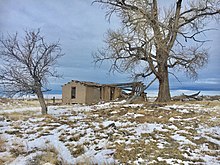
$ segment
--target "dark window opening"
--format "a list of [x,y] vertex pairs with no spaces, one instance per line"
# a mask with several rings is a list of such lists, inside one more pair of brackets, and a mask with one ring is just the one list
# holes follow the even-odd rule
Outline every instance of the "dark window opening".
[[71,90],[71,99],[75,99],[76,97],[76,87],[72,87]]
[[111,87],[110,90],[110,100],[113,100],[113,97],[115,88],[113,87]]
[[102,96],[103,90],[101,86],[100,91],[100,98],[102,101]]

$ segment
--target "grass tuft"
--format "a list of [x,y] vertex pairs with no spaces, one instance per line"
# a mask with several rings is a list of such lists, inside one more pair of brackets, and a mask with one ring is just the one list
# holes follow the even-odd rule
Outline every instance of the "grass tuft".
[[6,150],[6,146],[5,142],[6,142],[4,138],[0,136],[0,152],[5,152]]

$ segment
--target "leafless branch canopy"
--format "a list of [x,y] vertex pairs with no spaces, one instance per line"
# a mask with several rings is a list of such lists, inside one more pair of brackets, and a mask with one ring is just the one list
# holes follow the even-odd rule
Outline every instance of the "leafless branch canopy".
[[0,85],[3,86],[5,94],[11,96],[18,93],[22,95],[32,93],[36,93],[37,89],[48,90],[46,87],[47,83],[48,77],[59,77],[55,69],[58,57],[59,58],[64,54],[61,54],[61,48],[58,42],[49,44],[45,42],[44,38],[40,34],[39,28],[37,31],[25,31],[25,38],[19,38],[17,33],[14,35],[8,35],[7,38],[1,38],[0,41],[1,48],[0,53],[0,58],[2,61],[0,68]]
[[[115,71],[136,73],[135,77],[145,77],[154,74],[159,80],[163,77],[162,73],[163,69],[161,66],[165,66],[171,68],[184,69],[189,76],[193,78],[197,78],[197,70],[206,64],[208,60],[208,51],[204,48],[205,42],[209,41],[203,36],[207,31],[212,30],[207,28],[208,23],[212,20],[219,20],[220,10],[220,0],[188,0],[188,2],[183,2],[182,0],[178,0],[168,8],[163,8],[160,0],[95,0],[94,3],[98,3],[107,10],[106,17],[110,19],[110,18],[113,13],[120,17],[123,26],[119,30],[113,31],[108,31],[107,36],[105,41],[107,46],[104,48],[99,50],[94,56],[95,62],[101,62],[104,60],[111,60],[112,62],[111,70]],[[140,70],[137,73],[136,70]]]

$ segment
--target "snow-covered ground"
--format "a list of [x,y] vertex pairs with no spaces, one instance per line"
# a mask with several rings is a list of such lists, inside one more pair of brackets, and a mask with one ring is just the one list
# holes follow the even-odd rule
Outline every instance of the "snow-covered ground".
[[40,108],[27,105],[22,107],[18,106],[6,108],[0,106],[0,164],[14,165],[59,164],[69,165],[76,164],[177,164],[220,164],[220,104],[218,101],[210,102],[179,103],[166,105],[160,105],[152,103],[140,104],[125,104],[125,101],[121,101],[88,106],[82,105],[60,106],[50,106],[47,117],[40,114]]

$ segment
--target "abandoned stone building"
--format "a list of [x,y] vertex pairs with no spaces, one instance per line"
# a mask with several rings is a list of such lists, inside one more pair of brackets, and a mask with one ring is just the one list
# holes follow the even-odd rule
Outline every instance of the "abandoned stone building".
[[101,101],[109,101],[114,100],[120,97],[121,95],[121,88],[109,84],[97,84],[99,83],[80,81],[73,80],[63,85],[62,88],[62,100],[64,104],[77,104],[75,103],[84,104],[88,104],[97,103]]

